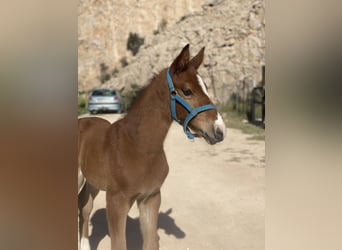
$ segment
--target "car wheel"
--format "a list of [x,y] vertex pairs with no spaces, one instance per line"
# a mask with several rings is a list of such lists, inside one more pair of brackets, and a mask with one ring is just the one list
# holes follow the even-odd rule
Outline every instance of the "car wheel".
[[97,111],[93,110],[92,110],[89,112],[93,115],[97,113]]

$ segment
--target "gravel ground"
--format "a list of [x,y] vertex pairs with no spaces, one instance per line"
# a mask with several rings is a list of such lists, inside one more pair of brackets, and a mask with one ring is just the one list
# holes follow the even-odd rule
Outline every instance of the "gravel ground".
[[[248,140],[248,136],[238,130],[228,129],[226,137],[224,141],[213,146],[209,145],[202,139],[197,139],[193,142],[189,141],[178,124],[173,122],[165,142],[165,150],[170,168],[169,174],[161,190],[162,198],[159,219],[160,250],[263,250],[265,246],[265,227],[264,222],[265,214],[265,141]],[[90,243],[93,250],[110,250],[110,243],[106,221],[105,204],[105,193],[101,191],[94,203],[94,207],[91,217],[91,230]],[[127,221],[127,244],[128,250],[137,250],[142,248],[142,238],[139,229],[138,211],[135,204],[129,214]],[[118,119],[121,115],[111,114],[105,114],[99,116],[112,122]]]

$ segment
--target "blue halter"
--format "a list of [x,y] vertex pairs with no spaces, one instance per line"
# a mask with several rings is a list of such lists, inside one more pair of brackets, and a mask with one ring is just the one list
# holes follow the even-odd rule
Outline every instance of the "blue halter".
[[[171,95],[171,103],[170,101],[171,113],[172,119],[179,123],[179,124],[183,126],[183,129],[185,133],[189,139],[194,139],[197,135],[191,133],[188,127],[188,123],[196,116],[201,112],[212,109],[216,109],[215,105],[209,104],[205,105],[195,108],[194,108],[186,101],[180,96],[177,93],[174,87],[170,73],[170,69],[168,67],[167,72],[167,79],[168,85]],[[183,123],[182,125],[181,122],[177,117],[176,112],[176,102],[177,102],[183,106],[189,113]]]

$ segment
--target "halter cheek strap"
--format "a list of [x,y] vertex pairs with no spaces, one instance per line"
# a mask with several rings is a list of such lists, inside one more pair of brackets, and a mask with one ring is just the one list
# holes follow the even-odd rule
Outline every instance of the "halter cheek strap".
[[[209,104],[194,108],[186,101],[180,96],[177,93],[174,87],[170,73],[170,69],[168,67],[167,72],[167,81],[171,96],[171,100],[170,104],[171,112],[172,119],[179,123],[179,124],[183,126],[183,129],[185,133],[189,139],[194,139],[197,135],[191,133],[189,128],[188,125],[190,121],[200,113],[204,111],[212,109],[216,109],[216,106]],[[189,113],[185,119],[183,125],[181,122],[177,117],[176,110],[176,102],[177,102],[185,108]]]

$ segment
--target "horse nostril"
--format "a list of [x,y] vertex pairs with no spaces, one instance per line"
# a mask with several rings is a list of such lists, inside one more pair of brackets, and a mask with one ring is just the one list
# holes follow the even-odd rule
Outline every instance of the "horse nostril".
[[215,132],[215,136],[217,140],[222,141],[224,136],[223,132],[218,128],[217,128]]

